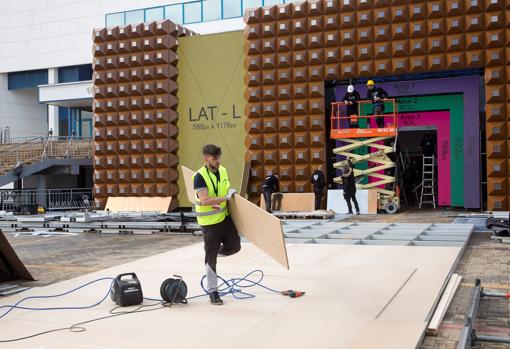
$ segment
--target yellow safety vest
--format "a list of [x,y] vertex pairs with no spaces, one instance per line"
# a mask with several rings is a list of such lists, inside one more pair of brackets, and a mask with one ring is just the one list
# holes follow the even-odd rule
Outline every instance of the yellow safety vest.
[[[205,166],[197,171],[203,178],[207,186],[209,197],[225,197],[227,194],[230,187],[230,183],[226,169],[222,165],[219,168],[220,179],[218,183],[216,176]],[[217,224],[223,221],[228,214],[227,202],[222,202],[219,209],[209,206],[201,204],[198,198],[198,194],[195,190],[195,206],[198,224],[202,226]]]

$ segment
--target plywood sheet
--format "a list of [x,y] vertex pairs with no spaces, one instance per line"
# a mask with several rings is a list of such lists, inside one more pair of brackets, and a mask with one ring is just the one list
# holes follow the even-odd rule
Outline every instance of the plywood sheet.
[[[248,289],[256,298],[241,301],[230,296],[224,296],[225,306],[213,308],[206,297],[189,300],[189,305],[118,317],[85,325],[87,331],[79,333],[64,331],[9,344],[10,349],[20,349],[41,347],[54,348],[129,347],[168,348],[168,338],[172,338],[172,347],[195,348],[232,349],[242,347],[248,349],[287,347],[302,349],[313,347],[345,349],[407,349],[417,347],[426,328],[425,320],[462,248],[447,247],[311,245],[299,244],[287,246],[289,257],[294,263],[291,271],[284,270],[272,259],[250,243],[243,243],[241,251],[235,256],[218,259],[218,272],[223,278],[241,277],[254,269],[262,269],[266,275],[261,284],[278,290],[291,289],[308,291],[303,298],[293,299],[255,287]],[[182,276],[188,287],[188,295],[192,296],[202,293],[200,282],[203,271],[203,244],[195,244],[44,287],[28,290],[22,294],[0,299],[0,306],[13,303],[27,296],[58,294],[75,288],[97,278],[117,275],[123,272],[135,272],[140,280],[146,297],[158,298],[161,282],[175,273]],[[15,310],[0,320],[0,340],[25,336],[106,315],[114,304],[108,299],[97,307],[79,311],[52,311],[50,319],[47,312]],[[73,304],[83,305],[97,303],[111,283],[106,279],[59,299],[38,299],[29,303],[33,306],[47,307]],[[404,298],[419,306],[397,306]]]
[[241,181],[241,187],[239,193],[239,195],[246,198],[246,196],[248,188],[248,184],[250,175],[251,165],[251,161],[246,161],[244,165]]
[[368,210],[367,208],[368,214],[377,214],[378,208],[378,193],[377,189],[368,189]]
[[[282,212],[309,212],[315,210],[315,197],[314,193],[272,193],[272,210]],[[265,209],[265,201],[262,193],[261,196],[260,207]]]
[[170,208],[172,197],[108,197],[105,209],[114,212],[156,212],[167,213]]
[[458,288],[463,277],[457,274],[453,274],[444,292],[433,316],[431,320],[427,329],[427,335],[436,335],[440,325],[442,322],[447,310],[449,307],[454,295]]
[[[230,214],[238,232],[276,261],[289,270],[289,265],[283,232],[280,220],[244,198],[236,194],[234,198],[230,201],[228,206]],[[193,171],[183,166],[184,179],[188,198],[193,199],[194,194],[192,181]]]
[[4,282],[12,280],[20,279],[29,280],[34,280],[33,276],[29,272],[22,261],[21,261],[4,235],[0,230],[0,282]]
[[183,174],[183,178],[185,185],[186,194],[189,202],[193,204],[195,201],[195,196],[193,186],[193,176],[195,172],[184,166],[181,166]]

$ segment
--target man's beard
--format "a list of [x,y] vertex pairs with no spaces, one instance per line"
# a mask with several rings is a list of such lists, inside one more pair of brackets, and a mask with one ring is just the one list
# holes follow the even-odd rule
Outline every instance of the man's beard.
[[217,171],[219,166],[217,167],[210,164],[208,164],[209,169],[215,172]]

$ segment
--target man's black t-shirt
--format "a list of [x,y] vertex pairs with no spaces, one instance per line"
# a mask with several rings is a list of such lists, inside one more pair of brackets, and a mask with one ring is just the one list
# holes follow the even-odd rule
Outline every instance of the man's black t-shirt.
[[367,94],[367,98],[371,99],[374,105],[375,104],[383,104],[383,101],[375,101],[375,98],[379,98],[381,99],[388,98],[388,93],[383,89],[379,87],[374,87],[372,90],[368,89]]
[[348,104],[347,107],[347,113],[350,117],[350,115],[358,114],[358,103],[357,103],[361,98],[360,99],[360,94],[355,90],[351,93],[347,92],[343,97],[342,101],[346,101],[354,103],[352,104]]
[[[197,192],[199,189],[203,189],[206,188],[207,190],[207,185],[203,177],[200,173],[196,173],[195,177],[194,178],[194,188]],[[209,174],[211,178],[210,179],[216,187],[218,183],[219,185],[220,179],[220,172],[218,171],[214,172],[210,170],[208,170],[208,174]],[[212,195],[212,192],[208,194]]]
[[346,177],[342,177],[343,190],[344,194],[352,195],[356,193],[356,183],[353,169],[350,167],[351,170],[349,175]]
[[279,182],[277,177],[273,175],[271,175],[266,177],[263,185],[263,189],[267,190],[271,190],[274,192],[278,192],[279,190]]
[[325,184],[325,180],[323,172],[319,170],[316,170],[313,174],[311,178],[311,183],[313,184],[314,192],[319,192],[323,191]]

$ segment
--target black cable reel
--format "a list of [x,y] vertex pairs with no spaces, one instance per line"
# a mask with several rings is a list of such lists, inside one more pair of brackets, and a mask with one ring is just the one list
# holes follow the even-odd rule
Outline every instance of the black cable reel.
[[187,294],[187,286],[182,277],[177,275],[172,275],[176,278],[169,278],[164,280],[160,288],[160,294],[165,303],[170,306],[174,304],[186,304],[188,303],[186,298]]

